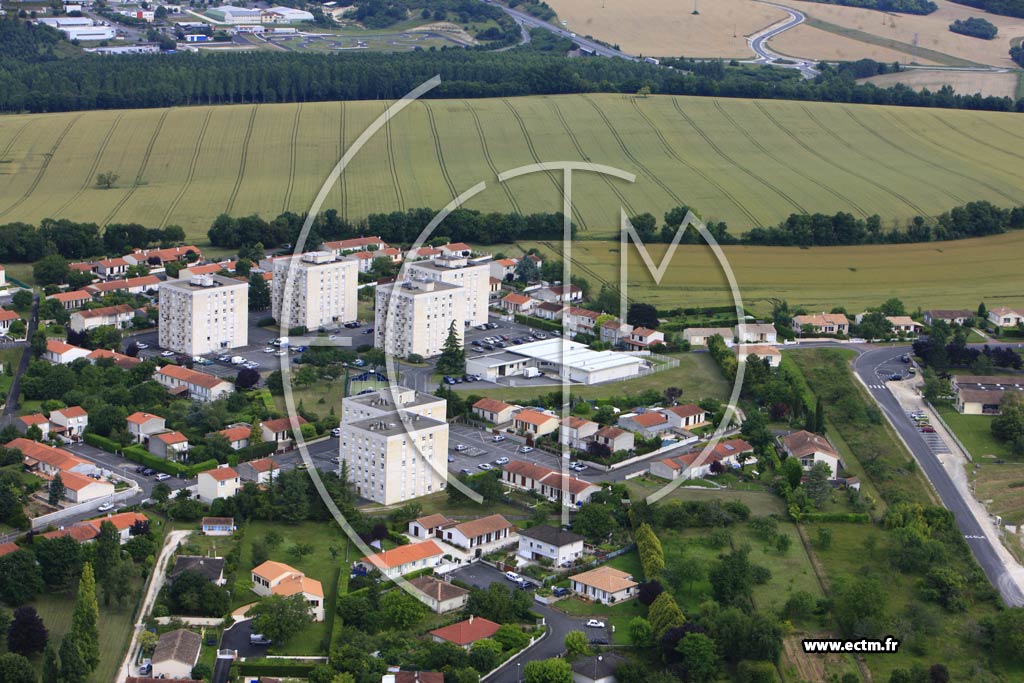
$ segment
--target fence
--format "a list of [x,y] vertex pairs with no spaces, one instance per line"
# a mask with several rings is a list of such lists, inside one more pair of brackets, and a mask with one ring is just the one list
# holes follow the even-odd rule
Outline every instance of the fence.
[[965,455],[965,456],[969,462],[973,462],[973,458],[970,452],[967,448],[961,441],[953,430],[949,426],[942,417],[937,409],[931,403],[926,400],[925,402],[932,414],[940,424],[948,435],[949,435]]
[[97,508],[104,503],[123,503],[140,492],[142,490],[137,486],[132,487],[105,497],[93,500],[66,508],[31,519],[31,530],[36,531],[52,525],[71,517],[98,511]]

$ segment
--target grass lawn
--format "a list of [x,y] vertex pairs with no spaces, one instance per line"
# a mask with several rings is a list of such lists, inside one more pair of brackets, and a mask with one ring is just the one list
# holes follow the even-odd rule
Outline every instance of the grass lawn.
[[528,518],[529,514],[526,510],[504,503],[490,503],[478,504],[472,501],[466,500],[454,504],[448,503],[448,496],[445,491],[416,499],[416,503],[422,505],[422,516],[438,513],[460,520],[470,519],[495,514],[501,514],[511,520]]
[[[739,500],[748,506],[754,516],[781,514],[785,512],[783,501],[775,495],[762,491],[735,490],[731,489],[690,488],[678,487],[661,500],[704,500],[715,499],[723,501],[734,500]],[[660,489],[665,482],[644,476],[625,482],[632,499],[638,500]]]
[[[682,401],[694,401],[704,398],[716,398],[720,400],[727,400],[732,385],[725,379],[709,355],[705,353],[670,354],[680,361],[678,366],[642,377],[609,385],[583,386],[572,385],[571,392],[574,397],[585,399],[599,399],[614,395],[636,394],[652,389],[661,392],[667,387],[673,386],[682,389]],[[560,390],[558,384],[548,387],[490,387],[483,389],[477,387],[456,389],[461,393],[497,398],[507,402],[526,402],[538,396]]]
[[1008,446],[994,437],[991,432],[991,423],[994,416],[982,415],[963,415],[959,413],[951,406],[937,406],[940,415],[968,450],[973,458],[980,458],[992,455],[1002,458],[1010,456]]
[[976,496],[990,512],[1003,517],[1004,523],[1014,525],[1024,523],[1024,464],[1016,463],[997,464],[988,462],[981,462],[977,470],[968,465],[968,472],[972,479]]

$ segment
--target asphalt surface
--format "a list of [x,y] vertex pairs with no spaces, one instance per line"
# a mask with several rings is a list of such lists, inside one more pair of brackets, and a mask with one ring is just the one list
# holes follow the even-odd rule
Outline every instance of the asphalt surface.
[[[30,346],[26,343],[24,347],[24,351],[14,375],[8,397],[15,397],[15,400],[8,400],[4,408],[3,415],[8,421],[16,415],[19,407],[20,387],[20,382],[29,365],[32,355]],[[27,327],[26,340],[30,340],[38,327],[39,294],[35,293]]]
[[528,29],[533,28],[541,28],[561,37],[571,40],[581,47],[591,50],[595,55],[608,57],[625,59],[631,61],[638,61],[638,58],[590,39],[577,35],[573,31],[547,22],[520,11],[510,8],[495,2],[494,6],[498,7],[513,18],[522,26]]
[[911,346],[873,348],[863,352],[854,362],[854,370],[867,386],[872,397],[911,450],[946,508],[953,512],[958,526],[972,552],[988,578],[1000,593],[1006,603],[1013,606],[1024,606],[1024,597],[1007,572],[996,549],[974,517],[964,499],[933,450],[934,446],[905,414],[902,407],[887,386],[884,378],[890,374],[902,355],[911,352]]
[[[798,69],[804,78],[811,79],[818,75],[813,61],[778,55],[767,46],[768,41],[784,32],[797,26],[806,20],[806,16],[800,11],[771,3],[767,3],[782,10],[789,15],[789,19],[760,33],[750,40],[751,47],[758,56],[755,63],[780,67]],[[779,59],[791,62],[791,64],[779,63]]]

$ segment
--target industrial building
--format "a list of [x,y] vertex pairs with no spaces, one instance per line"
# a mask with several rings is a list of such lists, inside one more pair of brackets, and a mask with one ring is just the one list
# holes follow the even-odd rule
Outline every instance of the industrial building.
[[223,5],[218,7],[207,9],[206,14],[211,18],[225,23],[234,24],[260,23],[261,10],[227,5]]
[[507,348],[503,351],[466,359],[467,372],[479,375],[489,381],[496,381],[501,378],[523,375],[528,367],[553,376],[561,376],[563,363],[568,380],[583,384],[593,384],[630,379],[638,376],[644,361],[639,357],[625,353],[606,351],[594,351],[584,344],[558,338],[553,338]]

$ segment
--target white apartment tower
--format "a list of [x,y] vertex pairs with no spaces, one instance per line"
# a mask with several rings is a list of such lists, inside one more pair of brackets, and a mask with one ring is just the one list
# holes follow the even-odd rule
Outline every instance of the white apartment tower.
[[159,321],[158,342],[160,346],[178,353],[194,356],[244,346],[248,344],[248,282],[232,279],[217,275],[204,275],[185,280],[169,280],[159,283]]
[[464,255],[452,255],[450,256],[438,256],[429,261],[421,261],[408,264],[408,276],[415,280],[433,280],[461,286],[464,290],[465,306],[465,324],[470,325],[478,325],[488,322],[488,313],[490,290],[490,258],[479,262],[472,262]]
[[[272,286],[272,315],[280,324],[285,316],[288,328],[302,326],[311,331],[327,325],[357,320],[358,270],[358,261],[351,259],[340,258],[328,251],[317,251],[274,260]],[[286,289],[289,279],[291,280],[286,297]]]
[[442,352],[450,327],[454,321],[460,344],[464,344],[464,329],[466,298],[461,286],[434,280],[423,281],[412,280],[399,283],[379,285],[376,289],[375,324],[375,345],[392,356],[407,357],[412,354],[428,357],[437,356]]
[[417,391],[413,389],[395,385],[370,393],[349,397],[343,400],[341,422],[345,423],[378,417],[397,410],[443,421],[446,419],[446,400],[430,394]]
[[368,418],[342,423],[339,444],[339,460],[346,465],[349,480],[354,486],[358,495],[383,505],[391,505],[444,490],[447,483],[447,460],[449,427],[446,420],[427,417],[404,411],[387,412]]

